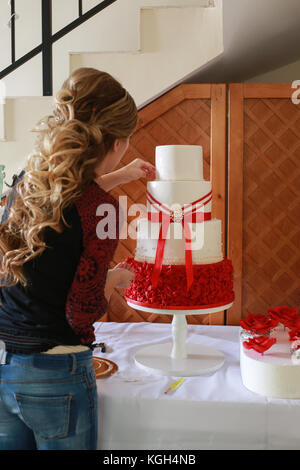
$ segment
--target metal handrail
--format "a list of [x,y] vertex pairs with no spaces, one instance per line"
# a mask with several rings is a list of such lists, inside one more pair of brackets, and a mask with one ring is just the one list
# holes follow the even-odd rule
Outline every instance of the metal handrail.
[[79,17],[54,34],[52,34],[52,0],[41,0],[42,10],[42,42],[32,50],[16,60],[15,53],[15,18],[16,14],[15,9],[15,0],[11,0],[11,17],[10,21],[11,31],[11,64],[0,72],[0,80],[30,60],[37,55],[42,52],[43,58],[43,96],[52,96],[53,92],[52,50],[54,42],[60,39],[73,30],[91,18],[110,5],[118,0],[104,0],[96,6],[83,14],[83,9],[82,0],[78,0],[78,16]]

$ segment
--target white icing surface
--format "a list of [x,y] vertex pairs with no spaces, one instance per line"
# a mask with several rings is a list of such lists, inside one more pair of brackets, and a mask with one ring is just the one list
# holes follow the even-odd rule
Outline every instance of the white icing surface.
[[287,331],[280,328],[273,331],[270,337],[275,337],[277,341],[273,346],[262,355],[255,351],[245,349],[240,341],[240,363],[242,379],[245,387],[254,392],[264,396],[278,398],[300,398],[300,366],[293,364],[290,351],[290,343]]
[[[192,257],[194,264],[209,264],[218,262],[223,260],[222,243],[221,220],[213,219],[212,220],[196,224],[189,224],[191,230],[192,238],[191,248],[192,250]],[[136,261],[146,261],[154,264],[156,254],[157,244],[161,223],[150,222],[146,219],[139,219],[137,227],[137,244],[135,258]],[[163,264],[185,264],[185,239],[183,235],[182,223],[171,223],[166,236]]]
[[[166,205],[170,208],[174,205],[185,206],[205,196],[212,191],[211,181],[175,181],[171,182],[165,181],[151,181],[147,183],[147,190],[152,196],[162,204]],[[201,209],[206,212],[211,212],[211,202],[210,202]],[[149,211],[156,212],[155,208],[148,203],[147,206]],[[200,201],[195,207],[201,207],[201,202]]]
[[203,151],[201,146],[185,145],[166,145],[164,146],[157,146],[155,153],[156,177],[157,180],[171,181],[174,180],[203,180]]

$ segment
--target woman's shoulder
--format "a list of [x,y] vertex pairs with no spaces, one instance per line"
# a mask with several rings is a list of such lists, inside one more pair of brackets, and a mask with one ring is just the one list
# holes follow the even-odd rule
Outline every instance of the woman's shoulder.
[[[91,182],[80,197],[76,202],[76,208],[79,214],[83,231],[84,240],[92,234],[96,234],[96,228],[99,222],[104,216],[109,218],[113,215],[111,222],[116,224],[116,233],[118,233],[119,221],[118,213],[119,209],[119,202],[110,194],[97,185],[95,182]],[[101,207],[102,204],[105,207]]]
[[85,211],[92,211],[96,208],[101,204],[112,204],[116,209],[119,205],[118,201],[114,197],[99,186],[96,182],[92,181],[87,187],[84,191],[81,196],[76,203],[77,207],[81,209],[84,208]]
[[103,216],[107,211],[110,215],[111,213],[118,214],[119,208],[119,204],[117,200],[109,193],[104,190],[96,183],[93,180],[87,187],[82,194],[75,204],[82,223],[84,227],[86,227],[88,231],[92,230],[98,224],[99,220],[99,216]]

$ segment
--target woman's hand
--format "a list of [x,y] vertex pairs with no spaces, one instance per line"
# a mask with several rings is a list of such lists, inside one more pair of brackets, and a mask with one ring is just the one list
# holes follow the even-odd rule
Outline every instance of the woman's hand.
[[150,178],[155,179],[156,173],[155,167],[150,163],[143,160],[139,158],[137,158],[120,169],[124,182],[128,182],[136,180],[142,178]]
[[130,265],[125,262],[120,262],[114,267],[112,271],[117,272],[119,277],[118,284],[114,287],[121,288],[126,288],[130,286],[131,281],[135,278],[135,274],[134,270]]
[[125,262],[121,262],[116,265],[113,269],[108,270],[106,281],[105,290],[105,296],[108,302],[109,302],[112,293],[115,288],[126,288],[130,286],[131,281],[135,278],[135,274],[133,268]]
[[100,187],[106,191],[109,191],[118,185],[125,184],[140,178],[144,178],[155,179],[156,171],[154,166],[150,163],[145,161],[140,158],[137,158],[131,162],[127,165],[119,169],[114,171],[97,177],[95,181]]

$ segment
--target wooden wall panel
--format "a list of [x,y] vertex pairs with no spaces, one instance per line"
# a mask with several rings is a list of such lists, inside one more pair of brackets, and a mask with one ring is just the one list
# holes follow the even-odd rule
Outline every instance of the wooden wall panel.
[[[212,217],[221,218],[225,226],[226,200],[225,182],[226,162],[226,85],[195,84],[189,84],[179,86],[169,92],[143,109],[139,111],[139,123],[123,162],[127,163],[138,156],[154,164],[156,146],[173,144],[184,145],[202,145],[204,154],[204,179],[212,179],[213,191],[216,196],[212,210]],[[105,320],[121,322],[136,321],[169,322],[173,319],[171,315],[154,315],[131,309],[124,300],[124,290],[115,289]],[[146,204],[146,180],[140,180],[115,189],[112,193],[117,199],[120,195],[128,196],[128,205],[135,203]],[[136,241],[128,238],[120,240],[114,259],[113,264],[123,261],[126,256],[134,256]],[[224,311],[216,314],[203,316],[189,315],[187,319],[189,323],[224,323]],[[223,246],[226,250],[225,233],[223,233]],[[129,223],[136,217],[128,217]]]
[[[139,111],[139,122],[129,148],[122,162],[126,164],[138,156],[154,164],[156,145],[181,144],[202,145],[204,153],[204,178],[212,181],[213,195],[212,216],[223,221],[223,252],[233,261],[234,271],[235,303],[227,312],[204,316],[191,315],[187,317],[189,323],[239,324],[241,318],[250,313],[265,313],[269,307],[276,305],[300,306],[300,106],[293,103],[291,99],[294,90],[289,83],[235,83],[228,86],[221,84],[186,84],[177,87]],[[108,312],[98,320],[122,322],[146,321],[157,322],[170,322],[173,316],[148,314],[129,308],[124,299],[124,290],[115,289]],[[133,204],[146,204],[146,180],[139,180],[116,189],[113,193],[115,197],[126,197],[128,208]],[[120,240],[112,265],[124,260],[128,256],[134,256],[136,241],[129,237]],[[127,215],[128,224],[139,214]]]
[[266,313],[268,308],[277,305],[287,305],[298,308],[300,304],[300,106],[293,103],[291,99],[293,91],[290,84],[232,84],[229,88],[230,96],[228,182],[228,255],[232,258],[235,269],[235,280],[236,302],[228,312],[228,324],[238,324],[240,317],[251,313]]

